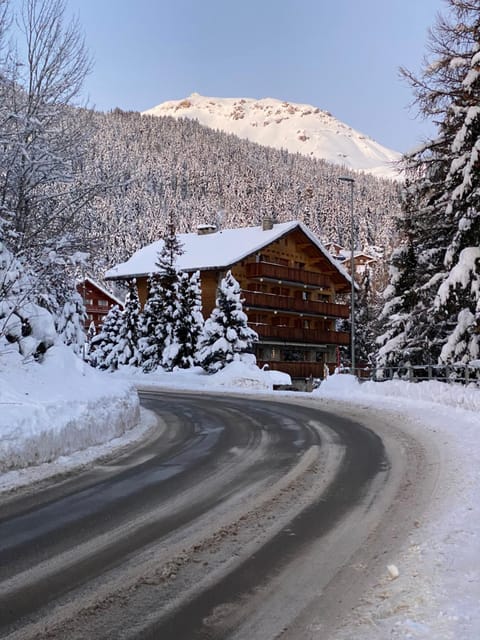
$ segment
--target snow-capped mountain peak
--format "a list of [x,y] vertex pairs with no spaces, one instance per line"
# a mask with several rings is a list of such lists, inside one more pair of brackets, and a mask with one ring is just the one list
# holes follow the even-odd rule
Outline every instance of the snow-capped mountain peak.
[[149,115],[196,119],[200,124],[227,132],[260,144],[321,159],[356,170],[365,171],[381,177],[395,178],[398,174],[393,164],[400,159],[400,154],[381,145],[369,137],[360,133],[337,119],[328,112],[317,107],[269,98],[260,99],[242,98],[221,98],[205,97],[193,92],[189,97],[181,100],[167,101],[143,113]]

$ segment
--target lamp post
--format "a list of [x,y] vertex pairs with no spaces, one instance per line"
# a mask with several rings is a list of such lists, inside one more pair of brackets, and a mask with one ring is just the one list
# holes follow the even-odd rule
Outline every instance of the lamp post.
[[354,313],[355,297],[354,261],[355,240],[354,227],[354,186],[355,180],[350,177],[339,177],[339,180],[349,184],[350,186],[350,199],[351,221],[351,259],[350,263],[351,279],[351,371],[354,376],[355,374],[355,317]]

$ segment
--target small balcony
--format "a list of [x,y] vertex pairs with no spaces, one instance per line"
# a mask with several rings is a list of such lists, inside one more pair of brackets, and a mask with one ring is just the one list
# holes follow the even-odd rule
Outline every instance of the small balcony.
[[315,287],[324,288],[331,288],[331,280],[325,275],[301,269],[292,268],[266,262],[259,262],[257,263],[250,263],[246,265],[246,274],[248,278],[268,278],[278,281],[298,283]]
[[350,334],[346,332],[331,331],[297,328],[281,326],[274,326],[263,324],[249,323],[249,326],[257,332],[260,338],[281,341],[287,343],[297,343],[318,345],[319,344],[331,344],[345,346],[350,344]]
[[308,314],[334,318],[349,318],[350,310],[348,306],[339,304],[322,302],[265,293],[261,293],[243,290],[242,294],[245,306],[250,307],[262,308],[276,310],[294,311]]

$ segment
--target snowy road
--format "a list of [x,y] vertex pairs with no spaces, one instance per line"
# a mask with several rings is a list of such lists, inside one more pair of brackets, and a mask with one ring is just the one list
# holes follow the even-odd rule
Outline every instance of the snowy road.
[[401,543],[423,505],[425,455],[420,445],[367,411],[356,409],[356,414],[325,412],[307,400],[267,399],[170,392],[143,394],[143,404],[158,413],[161,425],[156,436],[122,457],[34,493],[17,496],[1,503],[0,536],[0,638],[183,638],[294,639],[325,637],[349,602],[354,602],[370,577],[362,567],[387,560],[385,553]]

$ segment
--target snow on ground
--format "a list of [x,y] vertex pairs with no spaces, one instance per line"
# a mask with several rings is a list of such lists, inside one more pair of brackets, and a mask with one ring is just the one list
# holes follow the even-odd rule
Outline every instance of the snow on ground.
[[256,366],[254,357],[243,354],[240,360],[235,360],[221,370],[214,374],[208,374],[199,367],[184,370],[178,369],[170,373],[160,370],[145,375],[141,369],[133,367],[122,367],[112,375],[133,381],[139,387],[144,388],[149,386],[160,387],[171,387],[179,389],[202,389],[209,388],[230,391],[249,390],[272,391],[274,386],[287,386],[291,384],[291,379],[288,374],[278,371],[261,370]]
[[[373,411],[390,413],[393,422],[421,439],[434,438],[440,455],[438,488],[429,509],[397,557],[388,559],[399,569],[399,576],[393,579],[385,565],[385,575],[365,596],[334,640],[417,640],[475,640],[480,637],[480,500],[480,417],[480,388],[434,382],[411,383],[396,381],[359,383],[349,375],[330,376],[313,394],[292,393],[292,399],[301,395],[319,403],[333,399],[366,406]],[[0,362],[0,491],[78,466],[143,436],[154,424],[145,415],[139,423],[138,400],[133,386],[199,390],[216,390],[270,393],[275,385],[289,384],[288,375],[259,370],[252,362],[235,362],[214,375],[207,375],[200,370],[145,374],[126,368],[114,374],[99,372],[91,369],[62,347],[54,347],[46,353],[45,363],[21,365],[18,355],[2,353]]]
[[25,483],[26,473],[5,473],[16,470],[58,460],[95,445],[102,445],[120,437],[138,424],[140,415],[139,402],[135,387],[129,382],[114,379],[91,368],[64,346],[54,346],[47,351],[42,363],[31,361],[25,364],[17,351],[2,351],[0,358],[0,488],[11,486],[15,477],[20,484]]
[[313,394],[320,399],[344,400],[397,416],[395,421],[415,436],[428,436],[435,439],[440,457],[437,495],[397,558],[389,558],[399,570],[399,578],[391,578],[386,565],[384,578],[365,595],[362,604],[354,610],[334,640],[401,640],[477,640],[480,636],[480,480],[480,388],[434,382],[412,383],[397,381],[359,383],[350,375],[330,376]]

